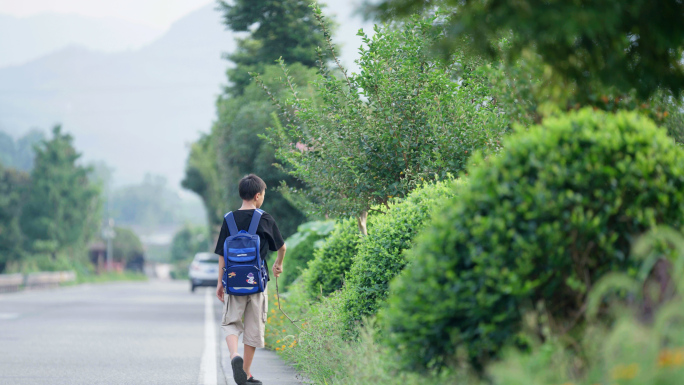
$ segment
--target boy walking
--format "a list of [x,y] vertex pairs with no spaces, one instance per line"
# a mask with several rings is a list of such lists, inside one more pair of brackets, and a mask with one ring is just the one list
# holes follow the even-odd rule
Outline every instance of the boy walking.
[[[222,282],[222,277],[225,265],[225,258],[219,258],[219,276],[217,290],[217,296],[224,304],[223,308],[222,327],[227,336],[226,340],[230,354],[234,380],[239,385],[252,384],[263,384],[253,377],[250,369],[256,348],[264,348],[264,335],[268,304],[266,288],[263,292],[239,296],[228,294]],[[239,194],[243,201],[240,209],[232,212],[238,230],[248,230],[255,211],[261,207],[265,196],[266,185],[263,180],[254,174],[250,174],[241,179],[238,186]],[[256,231],[260,239],[260,256],[265,262],[269,250],[277,252],[277,258],[272,267],[273,274],[276,278],[283,272],[282,265],[286,247],[275,220],[267,213],[263,212]],[[223,257],[225,240],[230,236],[229,226],[224,218],[216,247],[215,253]],[[244,353],[244,358],[238,354],[238,337],[243,333]]]

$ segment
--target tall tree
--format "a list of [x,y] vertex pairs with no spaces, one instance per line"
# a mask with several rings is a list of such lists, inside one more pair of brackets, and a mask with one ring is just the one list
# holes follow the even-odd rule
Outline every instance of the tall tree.
[[312,78],[317,59],[316,47],[324,45],[325,37],[322,29],[316,21],[309,0],[237,0],[231,2],[223,1],[219,2],[226,26],[235,32],[250,32],[248,36],[238,40],[238,49],[226,57],[236,65],[227,71],[230,84],[216,102],[217,118],[210,133],[193,144],[186,166],[186,173],[182,185],[201,196],[207,209],[210,224],[213,230],[221,222],[223,213],[238,204],[237,183],[241,177],[249,173],[255,173],[264,179],[269,187],[269,194],[264,208],[278,219],[284,236],[294,233],[307,216],[275,189],[283,183],[301,188],[301,183],[274,165],[275,161],[274,148],[260,139],[272,122],[270,115],[274,110],[267,96],[252,84],[252,74],[257,73],[265,74],[263,79],[278,78],[278,73],[273,68],[276,60],[282,56],[293,66],[292,71],[304,74],[301,78],[305,81]]
[[230,29],[236,32],[251,32],[248,38],[238,39],[238,49],[227,57],[237,65],[228,70],[228,77],[232,84],[227,90],[229,95],[241,95],[251,80],[250,72],[263,73],[264,66],[273,64],[280,56],[289,63],[300,63],[309,67],[315,66],[318,59],[315,48],[324,44],[323,31],[315,21],[311,7],[311,0],[235,0],[230,3],[223,1],[218,2],[224,14],[224,23]]
[[36,155],[34,167],[31,173],[31,186],[26,204],[21,214],[21,228],[33,250],[50,252],[54,257],[56,252],[70,246],[82,245],[99,229],[100,201],[100,188],[90,182],[88,176],[91,170],[78,164],[79,155],[73,146],[73,139],[70,135],[62,133],[61,126],[56,126],[53,130],[53,138],[42,141],[36,148]]
[[29,175],[23,172],[10,169],[3,169],[0,164],[0,272],[4,271],[7,263],[20,259],[23,253],[22,249],[23,237],[19,224],[21,210],[25,200],[25,194],[30,182]]
[[[306,215],[283,195],[280,185],[284,184],[301,190],[303,183],[273,164],[277,163],[273,146],[260,137],[273,122],[271,114],[277,111],[267,96],[257,84],[250,84],[240,98],[227,98],[218,103],[220,118],[215,127],[217,141],[219,173],[222,183],[224,196],[222,201],[233,207],[240,204],[237,187],[239,179],[246,174],[254,173],[262,177],[268,187],[268,195],[263,207],[277,219],[283,236],[287,237],[297,231],[297,227],[306,220]],[[277,65],[265,66],[262,78],[267,81],[273,96],[282,101],[288,96],[287,86],[280,81],[281,73]],[[297,76],[297,85],[303,88],[303,95],[312,96],[312,90],[306,87],[315,77],[316,70],[297,63],[289,67],[291,72]]]
[[295,114],[285,114],[288,125],[269,131],[271,144],[278,148],[277,156],[293,168],[291,174],[308,184],[308,195],[321,203],[314,207],[318,212],[358,217],[360,230],[366,232],[365,220],[369,209],[387,204],[394,197],[403,197],[423,182],[455,175],[463,169],[468,158],[476,150],[497,150],[505,125],[500,109],[492,99],[488,79],[476,70],[483,60],[458,52],[445,65],[431,59],[430,47],[444,33],[442,17],[415,17],[400,26],[390,25],[376,28],[372,38],[362,34],[365,46],[360,49],[360,74],[348,75],[341,66],[342,79],[322,68],[315,84],[321,101],[313,100],[298,92],[292,74],[285,70],[283,81],[292,92],[286,104]]
[[194,192],[201,197],[207,214],[207,222],[212,230],[217,235],[223,216],[221,212],[225,206],[221,203],[224,196],[221,190],[221,186],[217,162],[216,147],[214,140],[215,135],[212,130],[212,134],[203,134],[198,141],[191,145],[190,153],[186,162],[185,176],[181,183],[182,187]]

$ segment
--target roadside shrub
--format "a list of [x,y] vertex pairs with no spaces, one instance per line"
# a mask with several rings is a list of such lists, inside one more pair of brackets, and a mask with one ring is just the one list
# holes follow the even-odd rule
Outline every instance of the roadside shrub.
[[321,241],[334,229],[334,221],[310,221],[299,226],[296,233],[289,237],[286,241],[288,249],[285,259],[283,272],[278,280],[280,288],[285,289],[300,276],[307,265],[309,261],[313,259],[315,249],[321,245]]
[[320,247],[314,251],[314,259],[310,261],[307,268],[301,275],[309,298],[316,298],[320,296],[327,296],[333,292],[342,288],[347,273],[351,267],[352,261],[357,252],[361,237],[357,222],[353,217],[336,223],[335,228],[330,235]]
[[564,116],[546,119],[542,124],[508,138],[500,155],[486,159],[479,155],[471,161],[469,184],[435,218],[409,255],[410,265],[392,285],[388,308],[380,315],[389,333],[388,342],[399,351],[405,365],[413,370],[444,366],[461,346],[473,363],[480,364],[497,355],[502,345],[513,341],[521,328],[522,315],[533,306],[542,305],[554,331],[569,331],[581,317],[587,292],[601,276],[611,271],[628,271],[635,265],[629,254],[634,237],[661,222],[680,229],[684,218],[684,152],[649,120],[633,112],[612,114],[585,109]]
[[470,373],[467,368],[459,367],[449,368],[449,370],[437,371],[426,373],[418,373],[402,370],[399,363],[394,359],[394,351],[382,343],[375,329],[377,325],[371,320],[359,330],[359,340],[348,342],[346,360],[340,363],[345,369],[345,375],[337,379],[334,383],[342,385],[363,385],[372,384],[395,385],[422,385],[427,383],[442,384],[473,385],[486,385],[486,383]]
[[[641,261],[640,273],[635,279],[623,273],[612,273],[605,276],[595,285],[588,297],[587,312],[588,325],[576,337],[576,341],[570,348],[559,338],[549,338],[543,343],[538,343],[527,353],[508,348],[501,361],[489,366],[487,372],[493,385],[562,384],[590,385],[595,384],[647,384],[670,385],[681,384],[684,374],[684,303],[680,294],[684,283],[682,273],[684,269],[684,240],[681,233],[659,227],[641,238],[632,251],[633,256]],[[611,323],[597,322],[594,315],[598,307],[608,308],[615,318]]]
[[454,195],[454,181],[449,180],[430,184],[426,184],[410,193],[405,199],[393,201],[385,213],[373,216],[369,220],[372,230],[359,245],[358,253],[354,259],[351,269],[347,276],[347,282],[344,292],[345,302],[343,318],[346,328],[351,331],[362,317],[374,314],[378,307],[378,302],[386,298],[389,281],[403,269],[406,263],[403,252],[411,247],[413,239],[422,229],[426,220],[430,218],[435,209]]
[[357,385],[375,383],[386,385],[416,385],[428,382],[469,385],[484,385],[465,368],[459,367],[452,370],[424,374],[402,371],[394,357],[391,349],[381,343],[376,332],[377,324],[372,320],[359,329],[359,339],[349,341],[344,339],[344,329],[340,317],[344,303],[341,291],[336,291],[316,302],[310,302],[303,294],[302,281],[298,280],[290,286],[290,290],[280,298],[280,304],[290,317],[294,318],[303,331],[298,330],[278,309],[276,294],[269,295],[269,312],[265,335],[266,347],[277,352],[291,364],[312,384],[332,384]]
[[[665,325],[645,325],[624,314],[610,329],[593,327],[584,332],[579,342],[585,354],[581,356],[574,350],[569,348],[557,338],[552,338],[542,344],[537,345],[529,352],[522,352],[517,349],[509,349],[504,352],[504,359],[489,366],[487,371],[492,385],[566,384],[583,385],[605,384],[636,385],[654,384],[661,385],[680,385],[684,376],[684,345],[663,344],[664,336],[682,339],[684,335],[682,325],[678,322],[675,328]],[[681,307],[684,303],[678,301],[677,305]]]

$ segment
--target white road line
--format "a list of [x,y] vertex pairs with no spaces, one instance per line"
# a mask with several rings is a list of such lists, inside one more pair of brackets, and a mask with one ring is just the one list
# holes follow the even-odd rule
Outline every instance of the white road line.
[[206,288],[205,293],[205,347],[201,363],[198,384],[201,385],[217,385],[217,378],[216,333],[214,321],[214,312],[212,300],[213,300],[212,290]]
[[0,313],[0,320],[10,320],[15,319],[19,317],[19,313]]

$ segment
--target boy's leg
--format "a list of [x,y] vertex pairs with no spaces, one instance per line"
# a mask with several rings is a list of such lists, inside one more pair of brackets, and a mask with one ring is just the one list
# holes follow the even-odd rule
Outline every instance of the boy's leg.
[[233,378],[238,385],[242,385],[246,384],[248,378],[243,368],[244,364],[243,358],[238,355],[238,336],[244,332],[244,326],[242,319],[249,301],[246,296],[240,296],[224,295],[224,310],[222,322],[222,328],[227,336],[226,341],[231,354],[231,364],[233,371]]
[[246,309],[247,301],[246,297],[234,296],[225,294],[224,299],[222,325],[223,330],[227,336],[226,340],[232,359],[238,351],[238,341],[240,334],[244,333],[244,325],[242,319]]
[[248,373],[248,379],[251,375],[251,366],[256,348],[264,348],[264,334],[268,308],[267,299],[267,292],[265,292],[250,295],[245,311],[244,326],[244,334],[243,338],[244,346],[244,370]]
[[[238,346],[239,338],[237,335],[231,334],[226,337],[226,340],[230,354],[231,359],[238,355]],[[246,355],[246,350],[245,353]]]
[[243,367],[246,373],[248,378],[252,376],[251,371],[251,365],[255,354],[256,348],[252,346],[245,344],[244,347],[244,362]]

